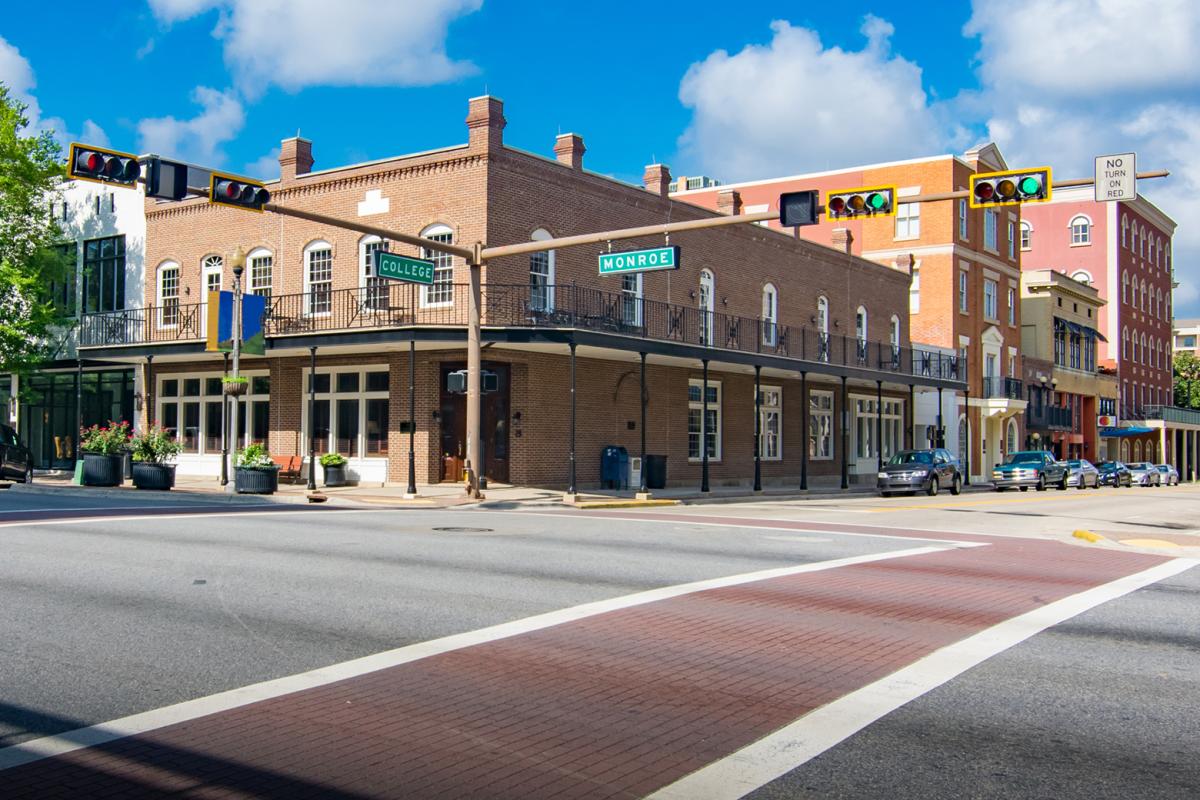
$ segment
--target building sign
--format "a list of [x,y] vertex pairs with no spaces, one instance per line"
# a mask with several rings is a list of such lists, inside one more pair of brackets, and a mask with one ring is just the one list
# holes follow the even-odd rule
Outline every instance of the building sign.
[[374,255],[376,262],[376,273],[378,277],[432,286],[434,278],[434,261],[404,256],[381,251],[377,251]]
[[604,253],[599,256],[599,274],[603,275],[678,269],[680,265],[680,246],[671,246],[660,248],[614,253]]
[[[233,348],[233,313],[234,297],[232,291],[212,291],[208,293],[206,336],[206,350],[212,352],[231,352]],[[264,323],[266,312],[266,297],[252,294],[242,294],[242,340],[240,352],[246,355],[265,355],[265,336]]]
[[1097,418],[1097,426],[1101,428],[1108,427],[1116,427],[1118,423],[1117,417],[1110,415],[1099,415]]
[[1096,157],[1095,162],[1095,202],[1126,200],[1134,200],[1137,196],[1136,186],[1135,153],[1128,153]]

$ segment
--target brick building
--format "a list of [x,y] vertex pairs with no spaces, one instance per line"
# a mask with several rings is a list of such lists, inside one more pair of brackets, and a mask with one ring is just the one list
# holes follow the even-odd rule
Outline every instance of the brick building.
[[1091,186],[1056,190],[1050,202],[1025,206],[1022,224],[1022,269],[1055,270],[1094,287],[1106,304],[1099,320],[1099,330],[1106,339],[1100,345],[1099,363],[1115,372],[1118,382],[1118,425],[1102,427],[1101,435],[1109,440],[1111,454],[1126,460],[1163,461],[1174,458],[1183,432],[1163,423],[1162,409],[1173,404],[1172,357],[1172,278],[1171,239],[1177,224],[1146,199],[1097,203]]
[[[484,473],[491,481],[563,486],[574,418],[580,486],[599,483],[601,448],[612,443],[639,455],[641,435],[640,361],[647,360],[646,450],[666,457],[669,484],[699,484],[706,456],[713,484],[750,482],[758,450],[764,484],[845,484],[858,475],[873,479],[878,461],[905,444],[915,386],[957,388],[961,358],[910,348],[907,314],[909,274],[759,226],[739,225],[673,234],[669,243],[682,247],[680,270],[599,277],[596,259],[608,246],[586,246],[494,259],[483,267],[484,368],[497,374],[498,390],[483,397]],[[147,204],[147,274],[143,309],[88,316],[82,323],[82,347],[97,356],[139,365],[150,386],[149,413],[178,432],[186,448],[180,470],[217,475],[221,442],[223,357],[203,352],[205,290],[232,286],[228,253],[244,248],[246,291],[267,296],[267,356],[246,359],[242,369],[251,379],[237,442],[262,441],[276,454],[306,454],[310,429],[318,452],[337,451],[350,457],[350,474],[365,482],[404,482],[411,424],[419,483],[459,478],[464,450],[465,398],[446,392],[446,374],[465,366],[468,267],[461,259],[295,218],[220,208],[199,200]],[[501,101],[483,96],[469,102],[467,144],[355,165],[314,170],[312,142],[290,138],[281,144],[280,179],[269,184],[274,203],[470,247],[478,241],[492,246],[673,221],[713,218],[715,213],[668,198],[669,169],[649,166],[641,188],[584,171],[584,140],[570,133],[558,136],[550,159],[505,146]],[[373,275],[374,253],[380,248],[435,260],[435,283],[429,287],[389,282]],[[416,415],[408,415],[409,347],[414,351]],[[663,236],[611,243],[614,250],[663,245]],[[314,357],[316,401],[310,427],[309,375]],[[571,413],[574,362],[576,414]]]
[[[955,446],[974,477],[982,480],[1003,458],[1008,441],[1022,441],[1022,415],[1026,402],[1021,379],[1019,283],[1021,255],[1017,246],[1021,209],[1014,205],[985,210],[970,209],[966,199],[923,203],[905,202],[905,198],[968,189],[971,174],[1008,168],[996,146],[987,144],[958,155],[950,154],[758,181],[677,191],[673,196],[699,206],[718,208],[739,204],[746,212],[776,210],[779,193],[807,189],[826,191],[894,185],[898,193],[897,216],[875,219],[828,221],[797,229],[804,238],[842,248],[912,276],[909,308],[912,339],[920,344],[967,351],[969,389],[949,401],[947,445]],[[929,425],[930,419],[917,419],[917,425]],[[685,177],[678,186],[690,185]]]

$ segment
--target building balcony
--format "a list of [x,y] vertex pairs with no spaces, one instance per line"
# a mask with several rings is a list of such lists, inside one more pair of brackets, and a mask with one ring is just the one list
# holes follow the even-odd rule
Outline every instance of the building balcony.
[[[616,349],[639,350],[638,340],[677,345],[693,354],[711,351],[713,360],[720,360],[721,351],[763,355],[797,361],[796,369],[822,372],[821,365],[882,373],[880,379],[909,383],[966,384],[966,357],[915,347],[904,347],[752,318],[639,298],[634,295],[573,286],[483,285],[480,318],[487,337],[501,330],[525,329],[579,331],[599,334]],[[262,325],[268,342],[286,338],[293,346],[308,336],[357,333],[366,330],[414,329],[466,331],[469,312],[469,287],[462,284],[433,288],[391,282],[368,287],[270,296]],[[197,345],[205,339],[207,306],[198,302],[85,315],[80,323],[79,340],[81,350],[192,343]]]
[[1063,407],[1047,405],[1043,404],[1039,406],[1028,406],[1025,412],[1026,426],[1032,430],[1045,430],[1068,431],[1074,430],[1071,409]]
[[1170,422],[1200,426],[1200,410],[1160,405],[1148,405],[1141,408],[1141,419],[1152,420],[1161,420],[1165,422]]
[[984,376],[982,387],[982,397],[990,399],[998,399],[1023,400],[1023,384],[1021,380],[1009,377],[991,376]]

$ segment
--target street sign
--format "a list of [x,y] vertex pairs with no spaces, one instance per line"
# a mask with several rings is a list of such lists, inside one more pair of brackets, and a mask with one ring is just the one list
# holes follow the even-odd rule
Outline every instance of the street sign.
[[378,277],[427,285],[432,285],[434,281],[434,261],[404,256],[377,250],[375,254],[376,266],[376,273]]
[[1095,161],[1095,201],[1100,202],[1137,199],[1136,183],[1135,152],[1097,157]]
[[599,256],[599,274],[603,275],[679,269],[680,263],[680,246],[670,246],[661,248],[613,253],[604,253]]

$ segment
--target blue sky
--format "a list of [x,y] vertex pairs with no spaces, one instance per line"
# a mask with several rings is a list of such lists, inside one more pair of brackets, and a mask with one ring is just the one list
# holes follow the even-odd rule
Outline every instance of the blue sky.
[[[553,4],[516,0],[339,0],[137,0],[104,4],[70,1],[54,4],[15,3],[0,23],[0,79],[31,105],[36,124],[67,137],[106,141],[116,149],[148,150],[272,178],[274,147],[298,130],[314,142],[317,169],[464,142],[466,99],[487,92],[505,99],[508,144],[550,155],[555,133],[572,131],[585,136],[587,168],[634,182],[652,159],[670,164],[675,174],[707,174],[734,181],[964,149],[994,139],[1012,165],[1051,163],[1060,175],[1086,175],[1094,155],[1136,149],[1141,168],[1166,167],[1176,176],[1143,191],[1179,222],[1175,258],[1184,284],[1176,295],[1180,313],[1200,314],[1194,270],[1200,239],[1192,224],[1200,206],[1200,72],[1192,66],[1192,44],[1200,35],[1200,2],[1160,0],[1150,21],[1136,3],[1116,0],[1033,0],[905,3],[627,2]],[[94,34],[78,35],[85,18]]]

